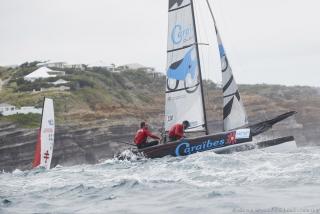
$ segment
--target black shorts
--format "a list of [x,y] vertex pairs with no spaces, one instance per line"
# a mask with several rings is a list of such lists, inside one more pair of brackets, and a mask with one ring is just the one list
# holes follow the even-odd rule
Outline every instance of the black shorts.
[[154,146],[159,144],[159,141],[157,141],[145,142],[147,141],[143,142],[142,143],[137,145],[138,149],[146,148],[147,147]]

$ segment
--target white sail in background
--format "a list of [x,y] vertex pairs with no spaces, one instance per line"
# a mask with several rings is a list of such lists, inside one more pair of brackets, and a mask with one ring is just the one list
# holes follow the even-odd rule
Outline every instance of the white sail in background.
[[196,35],[192,11],[192,4],[191,0],[169,0],[169,16],[168,33],[167,56],[167,75],[166,94],[165,113],[166,117],[165,122],[165,130],[168,131],[172,125],[187,120],[190,122],[190,131],[199,131],[204,130],[204,114],[201,90],[199,70],[199,61],[197,53]]
[[36,167],[43,167],[47,169],[50,169],[51,162],[52,158],[54,142],[55,124],[54,117],[54,113],[53,100],[48,98],[45,98],[44,100],[42,116],[41,127],[38,134],[38,139],[35,152],[33,164],[33,168]]

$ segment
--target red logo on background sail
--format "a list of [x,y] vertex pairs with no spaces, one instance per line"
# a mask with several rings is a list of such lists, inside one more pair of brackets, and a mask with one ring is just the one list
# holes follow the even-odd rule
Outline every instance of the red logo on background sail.
[[232,132],[228,134],[227,137],[227,144],[236,144],[236,132]]

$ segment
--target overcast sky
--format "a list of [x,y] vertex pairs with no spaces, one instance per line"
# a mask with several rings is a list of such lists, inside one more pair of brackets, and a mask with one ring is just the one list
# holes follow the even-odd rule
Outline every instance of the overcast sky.
[[[44,60],[64,61],[79,63],[88,63],[102,60],[108,63],[123,64],[136,62],[148,66],[155,67],[158,71],[165,72],[166,65],[167,17],[168,0],[0,0],[0,65],[20,64],[25,61]],[[238,83],[267,83],[291,85],[305,85],[320,86],[320,0],[213,0],[211,1],[225,48]],[[194,0],[199,5],[197,11],[197,20],[204,20],[200,32],[205,32],[211,24],[207,9],[203,7],[204,0]],[[214,34],[204,33],[200,36],[201,42],[206,42],[210,44],[207,48],[215,48]],[[220,73],[216,73],[212,76],[206,75],[218,82],[221,78]]]

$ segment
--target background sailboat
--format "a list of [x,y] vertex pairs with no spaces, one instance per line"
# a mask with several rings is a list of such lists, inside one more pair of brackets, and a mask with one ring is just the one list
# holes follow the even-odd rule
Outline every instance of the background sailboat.
[[41,123],[39,131],[38,132],[38,136],[36,146],[33,163],[32,164],[32,168],[38,167],[42,167],[48,169],[50,169],[53,151],[55,127],[54,112],[53,100],[48,98],[44,98]]

